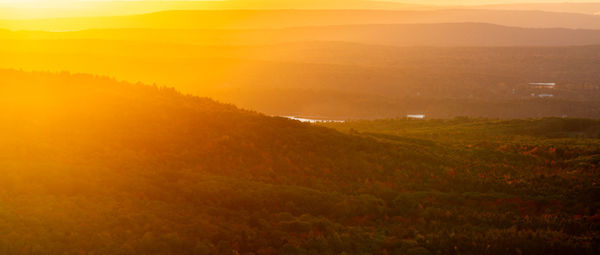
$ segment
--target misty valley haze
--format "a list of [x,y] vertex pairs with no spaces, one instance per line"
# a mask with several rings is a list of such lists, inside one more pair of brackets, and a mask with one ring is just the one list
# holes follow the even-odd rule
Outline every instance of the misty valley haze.
[[203,1],[109,1],[97,2],[33,0],[27,3],[0,0],[0,254],[227,254],[236,255],[323,254],[429,255],[438,254],[600,254],[600,15],[600,3],[533,3],[529,1],[501,1],[501,5],[470,1],[271,1],[267,0]]

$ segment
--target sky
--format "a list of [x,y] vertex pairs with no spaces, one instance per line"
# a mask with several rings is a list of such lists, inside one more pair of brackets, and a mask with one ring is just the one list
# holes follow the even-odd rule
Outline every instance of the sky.
[[[392,2],[397,2],[414,4],[451,5],[472,5],[495,4],[520,3],[533,3],[564,2],[594,2],[594,0],[519,0],[386,0]],[[60,4],[72,2],[113,2],[117,1],[144,2],[172,2],[183,1],[181,0],[0,0],[0,3],[21,4],[41,4],[45,5]],[[209,0],[212,1],[219,1],[242,2],[246,3],[259,2],[271,2],[275,3],[290,2],[290,4],[301,2],[313,2],[317,3],[321,2],[336,1],[340,2],[340,0],[261,0]],[[344,0],[347,1],[361,1],[359,0]],[[193,1],[204,1],[202,0],[190,0]]]
[[[0,0],[0,19],[19,19],[61,17],[96,16],[102,16],[125,15],[145,13],[176,9],[180,10],[205,9],[323,9],[338,9],[342,8],[353,9],[370,9],[405,8],[398,5],[393,6],[377,4],[375,8],[372,4],[364,4],[377,0],[212,0],[206,1],[192,0],[188,1],[182,0]],[[600,2],[600,0],[381,0],[377,2],[390,2],[412,4],[408,9],[427,8],[434,6],[481,5],[494,4],[529,3],[550,2]]]
[[417,4],[447,5],[475,5],[498,4],[505,4],[526,3],[549,3],[553,2],[556,3],[579,2],[594,2],[594,0],[582,0],[584,1],[578,0],[404,0],[400,1],[394,1],[399,2]]

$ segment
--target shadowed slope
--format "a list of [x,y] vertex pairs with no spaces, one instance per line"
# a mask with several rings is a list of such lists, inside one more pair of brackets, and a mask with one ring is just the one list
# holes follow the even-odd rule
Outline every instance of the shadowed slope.
[[[261,168],[262,164],[282,164],[278,171],[302,172],[309,169],[303,167],[303,163],[333,169],[343,167],[327,163],[343,159],[362,150],[355,146],[361,146],[370,151],[364,156],[377,158],[378,145],[366,140],[352,139],[328,129],[313,127],[286,119],[269,117],[260,114],[239,110],[232,106],[220,104],[208,99],[184,95],[170,89],[117,82],[106,78],[80,75],[36,73],[28,74],[11,71],[1,71],[2,126],[7,130],[4,134],[5,138],[41,139],[38,144],[24,143],[20,146],[36,145],[41,150],[75,150],[74,153],[81,153],[80,158],[92,158],[107,164],[116,164],[120,160],[112,158],[113,152],[128,151],[144,164],[175,164],[182,168],[191,168],[199,166],[210,172],[235,172],[239,175],[265,174]],[[362,156],[354,155],[355,160],[363,162]],[[324,159],[326,154],[336,158]],[[339,153],[329,153],[334,148]]]

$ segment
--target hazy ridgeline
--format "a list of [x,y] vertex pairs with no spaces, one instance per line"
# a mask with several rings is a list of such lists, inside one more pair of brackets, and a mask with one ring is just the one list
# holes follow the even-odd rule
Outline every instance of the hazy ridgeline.
[[[211,97],[243,107],[274,115],[325,116],[335,118],[375,118],[404,116],[410,113],[423,113],[436,119],[460,116],[514,118],[553,116],[598,117],[600,54],[599,46],[583,46],[600,42],[600,32],[593,30],[546,29],[523,29],[484,24],[432,24],[428,25],[375,25],[293,28],[278,30],[157,30],[135,29],[92,30],[76,32],[1,32],[0,67],[33,70],[64,71],[101,74],[132,82],[139,81],[171,86],[187,93]],[[554,82],[558,84],[554,90],[536,89],[528,84],[533,82]],[[553,94],[552,100],[538,98],[537,94]]]
[[544,28],[600,29],[600,16],[572,13],[562,13],[538,11],[525,11],[470,9],[446,9],[444,10],[428,10],[424,11],[402,10],[398,11],[394,10],[245,10],[167,11],[148,14],[107,17],[93,17],[63,18],[0,20],[0,26],[8,29],[19,30],[34,30],[63,31],[93,29],[148,28],[161,29],[250,29],[340,25],[363,24],[395,24],[472,22],[489,23],[508,26]]
[[[131,16],[64,18],[29,20],[7,20],[0,22],[0,28],[54,31],[0,30],[0,67],[27,70],[66,71],[106,75],[121,80],[170,86],[187,93],[209,97],[272,115],[317,116],[342,119],[395,117],[418,113],[434,118],[451,118],[457,116],[508,118],[542,117],[547,116],[598,117],[600,100],[599,57],[600,29],[600,18],[594,15],[528,11],[482,10],[456,10],[402,11],[370,10],[255,10],[173,11]],[[535,82],[558,83],[554,90],[535,89],[527,84]],[[551,99],[538,97],[551,94]]]

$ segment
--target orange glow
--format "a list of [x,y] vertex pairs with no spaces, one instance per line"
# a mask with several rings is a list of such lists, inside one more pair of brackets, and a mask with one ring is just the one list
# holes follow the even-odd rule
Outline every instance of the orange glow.
[[149,0],[0,0],[0,19],[13,18],[21,19],[36,18],[68,17],[103,16],[128,15],[171,10],[204,10],[227,9],[391,9],[403,9],[418,10],[438,8],[450,8],[454,6],[480,6],[494,4],[538,3],[590,2],[584,1],[546,0],[541,1],[507,0],[400,0],[379,1],[373,0],[190,0],[169,0],[165,1]]
[[505,0],[225,0],[221,1],[97,0],[0,0],[0,255],[71,254],[89,255],[118,254],[162,255],[393,254],[600,254],[600,15],[600,3],[573,4],[566,0],[521,1]]

